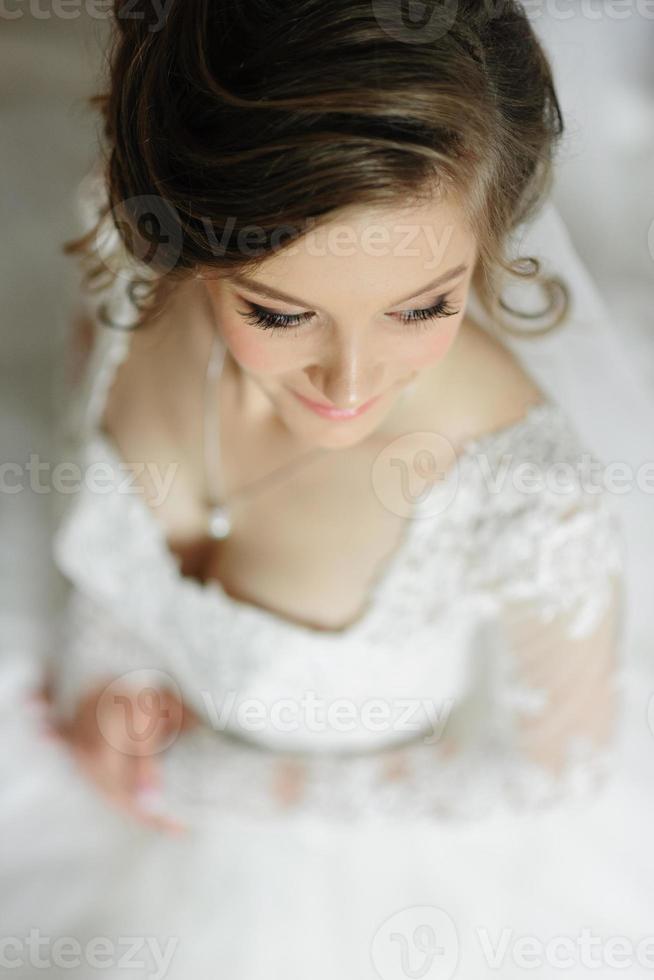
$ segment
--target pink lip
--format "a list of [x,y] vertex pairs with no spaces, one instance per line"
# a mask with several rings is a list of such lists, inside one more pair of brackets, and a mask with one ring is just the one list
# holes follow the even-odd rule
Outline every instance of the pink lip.
[[352,410],[348,410],[333,408],[323,403],[317,403],[293,391],[293,392],[300,401],[317,414],[333,420],[343,420],[355,418],[361,415],[378,400],[379,396],[374,397],[356,409]]

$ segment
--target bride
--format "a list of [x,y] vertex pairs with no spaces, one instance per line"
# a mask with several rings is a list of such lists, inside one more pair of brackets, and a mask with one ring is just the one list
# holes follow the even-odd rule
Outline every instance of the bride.
[[[570,427],[508,348],[477,324],[468,311],[471,290],[501,326],[498,274],[513,269],[503,250],[520,219],[524,222],[545,195],[562,120],[543,55],[524,18],[511,10],[492,20],[471,6],[446,33],[432,27],[437,37],[411,46],[411,69],[400,56],[408,49],[409,29],[349,7],[337,37],[308,18],[287,34],[278,20],[275,33],[306,61],[284,68],[262,51],[243,57],[251,24],[234,47],[226,10],[191,4],[171,10],[163,31],[117,10],[110,90],[102,102],[109,156],[90,191],[101,225],[70,248],[97,259],[90,280],[114,273],[113,289],[134,298],[132,322],[111,311],[101,287],[95,324],[125,348],[86,416],[87,435],[101,437],[118,465],[133,467],[132,487],[148,504],[148,522],[180,569],[171,586],[175,596],[211,596],[188,585],[217,582],[222,600],[212,611],[224,633],[245,612],[265,611],[261,636],[240,636],[240,644],[287,645],[299,635],[306,664],[326,638],[335,650],[353,645],[353,633],[384,600],[373,587],[407,560],[400,552],[411,523],[432,536],[405,600],[393,599],[399,632],[407,640],[425,617],[432,622],[430,660],[434,689],[425,689],[424,648],[410,694],[458,694],[438,673],[462,673],[470,638],[438,643],[443,625],[465,599],[502,597],[502,627],[529,638],[529,652],[512,650],[518,675],[529,669],[560,701],[552,716],[526,722],[523,737],[536,743],[531,757],[557,773],[575,732],[604,747],[610,733],[619,564],[607,514],[578,474],[569,486],[538,494],[513,470],[500,493],[460,464],[478,439],[477,455],[500,444],[542,470],[570,461]],[[192,728],[225,693],[217,662],[234,660],[240,694],[293,692],[283,649],[267,652],[258,684],[251,681],[252,666],[207,637],[201,651],[213,674],[146,647],[126,666],[170,670],[145,752],[103,732],[131,719],[121,698],[106,696],[107,681],[121,676],[118,654],[87,666],[102,675],[62,729],[95,779],[125,803],[160,779],[158,738],[170,743],[180,724]],[[116,551],[127,570],[140,560],[134,540],[105,525],[107,554],[97,553],[92,579],[111,578]],[[606,601],[585,641],[574,638],[564,618],[579,587]],[[437,552],[454,523],[462,552],[474,551],[474,565],[462,575]],[[161,597],[154,577],[128,629],[145,630]],[[68,566],[79,516],[71,512],[55,546],[65,572]],[[399,736],[390,728],[346,738],[347,747],[378,747]],[[307,747],[297,729],[287,738],[281,730],[264,732],[263,744],[296,751]],[[178,647],[203,631],[189,603],[182,605]],[[575,657],[582,700],[560,688],[559,668]],[[380,660],[379,644],[364,632],[355,643],[361,665]],[[336,45],[345,82],[314,70]],[[392,649],[391,675],[415,669],[401,643]],[[123,604],[134,588],[129,576],[112,584],[112,601]],[[479,511],[463,528],[457,511],[471,492]],[[63,651],[61,683],[72,687],[75,659],[68,643],[70,662]],[[601,533],[607,537],[599,565],[589,569]],[[565,313],[558,305],[543,330],[556,329]],[[427,502],[425,517],[407,506],[417,494]],[[340,677],[339,695],[353,701],[349,678]],[[561,581],[542,582],[545,559]],[[560,282],[546,281],[551,299],[560,298]],[[453,471],[475,487],[449,485]],[[384,83],[370,84],[382,64]],[[138,697],[132,711],[151,711]],[[81,593],[94,592],[86,574]]]
[[[566,331],[573,301],[564,276],[543,273],[545,256],[511,251],[513,236],[540,218],[563,125],[548,62],[520,6],[509,3],[491,14],[482,4],[425,5],[423,22],[403,21],[392,5],[328,2],[252,8],[195,0],[170,6],[161,24],[148,4],[116,4],[108,89],[100,99],[107,153],[79,191],[85,234],[67,248],[86,262],[85,303],[75,340],[78,375],[65,433],[84,468],[103,465],[103,490],[87,478],[62,515],[54,543],[56,562],[71,584],[45,687],[57,733],[97,790],[132,817],[163,830],[191,829],[199,857],[220,828],[222,846],[247,826],[252,849],[270,826],[353,829],[364,818],[405,831],[423,821],[430,832],[444,819],[550,805],[598,784],[611,767],[622,616],[622,542],[611,504],[591,481],[594,460],[568,415],[516,353],[521,334],[534,349]],[[537,313],[509,305],[505,291],[515,283],[549,300]],[[223,894],[216,879],[197,890],[206,909]],[[419,873],[405,854],[405,881]]]

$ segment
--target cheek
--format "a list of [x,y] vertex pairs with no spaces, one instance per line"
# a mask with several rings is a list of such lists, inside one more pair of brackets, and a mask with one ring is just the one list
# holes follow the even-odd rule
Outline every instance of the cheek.
[[248,305],[239,300],[235,303],[209,283],[208,288],[209,297],[221,337],[229,349],[233,358],[245,372],[257,375],[275,375],[282,374],[292,369],[292,349],[289,345],[289,341],[256,328],[235,312],[234,304],[239,309],[246,310]]
[[457,335],[460,323],[460,318],[451,318],[457,322],[441,322],[432,332],[427,330],[422,334],[418,334],[415,344],[412,365],[417,368],[429,366],[443,359],[447,354]]
[[292,366],[287,344],[277,338],[267,336],[264,332],[240,323],[234,325],[224,320],[221,332],[224,340],[228,346],[234,359],[247,372],[260,375],[275,375],[287,372]]

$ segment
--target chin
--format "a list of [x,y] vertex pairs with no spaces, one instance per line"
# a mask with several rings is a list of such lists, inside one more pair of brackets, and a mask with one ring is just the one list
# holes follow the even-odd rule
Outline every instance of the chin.
[[315,435],[312,441],[317,446],[327,449],[343,449],[353,447],[365,440],[371,433],[375,429],[367,427],[365,431],[360,429],[356,434],[352,429],[346,432],[342,431],[337,432],[333,431]]

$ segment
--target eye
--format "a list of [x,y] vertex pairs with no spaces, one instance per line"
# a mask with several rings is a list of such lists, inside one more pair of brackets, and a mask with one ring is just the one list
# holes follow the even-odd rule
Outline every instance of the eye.
[[268,330],[285,330],[290,328],[299,326],[304,321],[311,319],[314,313],[308,312],[296,315],[284,314],[267,310],[248,301],[251,308],[249,312],[244,313],[239,311],[240,315],[261,329]]
[[405,311],[395,315],[404,323],[410,323],[426,329],[425,321],[431,321],[435,319],[457,315],[459,310],[453,308],[449,305],[447,297],[443,297],[435,304],[428,308]]
[[[300,314],[285,314],[268,310],[251,302],[247,301],[251,309],[247,312],[238,312],[242,317],[255,325],[259,329],[275,331],[284,331],[297,327],[313,318],[314,312],[307,312]],[[443,297],[435,304],[428,308],[405,311],[392,315],[397,317],[402,323],[413,324],[425,329],[429,321],[458,314],[459,310],[450,307],[447,298]]]

